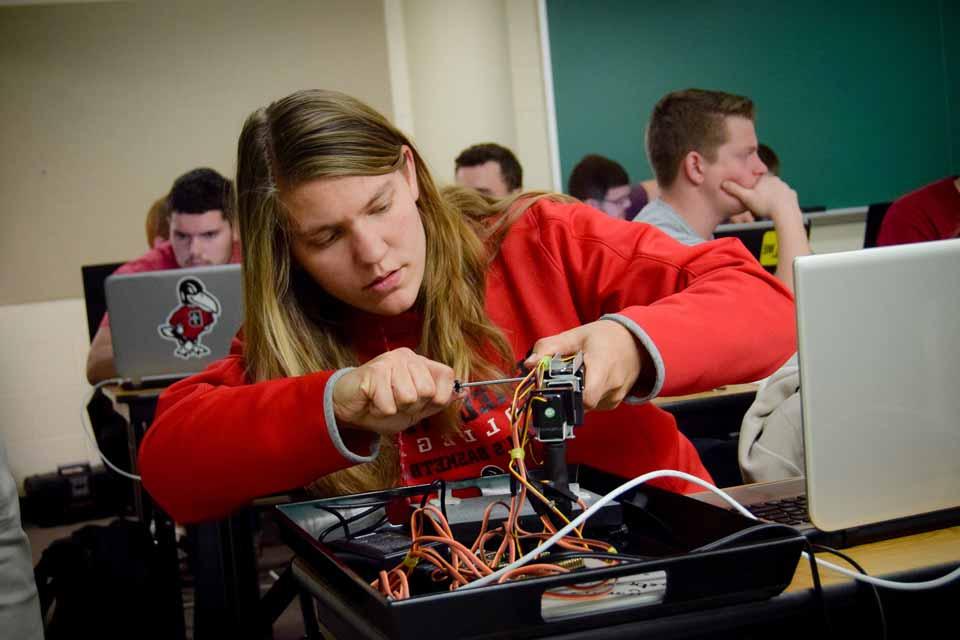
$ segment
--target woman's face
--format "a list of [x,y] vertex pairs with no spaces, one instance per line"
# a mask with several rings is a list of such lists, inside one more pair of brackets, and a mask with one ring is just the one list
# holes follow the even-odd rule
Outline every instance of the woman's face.
[[381,315],[395,315],[411,309],[416,299],[424,276],[426,245],[424,229],[416,203],[419,194],[414,161],[410,149],[404,146],[405,167],[399,171],[379,176],[354,176],[318,179],[300,185],[282,197],[292,219],[292,254],[297,263],[329,294],[357,309]]

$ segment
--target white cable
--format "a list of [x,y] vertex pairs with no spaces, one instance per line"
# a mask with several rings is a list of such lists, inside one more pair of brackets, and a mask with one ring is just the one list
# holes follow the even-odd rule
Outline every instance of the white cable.
[[[647,473],[626,482],[604,496],[542,544],[512,563],[489,575],[458,588],[458,590],[477,588],[491,583],[543,553],[618,496],[650,480],[663,477],[679,478],[703,487],[713,492],[744,516],[754,520],[758,519],[729,495],[706,481],[687,473],[673,470],[660,470]],[[836,571],[854,579],[874,585],[898,590],[915,591],[930,589],[944,585],[960,577],[960,567],[937,579],[920,582],[899,582],[872,577],[857,573],[815,557],[816,562],[825,567]],[[807,552],[802,552],[803,558],[808,558]]]
[[99,389],[108,384],[119,384],[123,380],[119,378],[112,378],[96,383],[81,405],[81,421],[83,430],[89,441],[101,459],[110,469],[119,474],[132,480],[141,481],[141,476],[132,474],[119,468],[110,461],[100,449],[96,441],[92,426],[89,422],[86,408],[89,404],[95,394]]
[[[947,584],[960,577],[960,567],[936,579],[919,582],[898,582],[857,573],[819,558],[815,558],[816,562],[822,566],[828,568],[852,578],[873,585],[903,591],[919,591],[936,588]],[[801,552],[804,559],[809,557],[806,552]]]

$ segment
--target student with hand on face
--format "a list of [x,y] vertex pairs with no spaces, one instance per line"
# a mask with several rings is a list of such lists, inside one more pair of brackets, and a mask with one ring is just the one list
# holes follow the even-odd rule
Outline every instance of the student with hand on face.
[[[757,149],[757,154],[761,161],[767,168],[768,174],[774,176],[780,177],[780,161],[774,150],[767,145],[760,143]],[[758,217],[748,210],[742,212],[731,217],[728,221],[730,223],[751,223],[763,218]]]
[[[239,262],[238,232],[234,223],[235,213],[233,184],[211,168],[198,168],[180,176],[175,182],[168,197],[168,226],[169,240],[159,242],[143,256],[118,268],[114,274],[134,273]],[[116,376],[111,329],[106,314],[92,341],[87,360],[87,379],[92,384]]]
[[522,188],[522,167],[514,154],[510,149],[494,143],[485,143],[471,146],[460,153],[455,161],[455,178],[456,184],[473,189],[488,197],[500,199],[519,193]]
[[[461,396],[454,395],[454,380],[483,380],[515,374],[547,355],[584,352],[586,418],[568,447],[568,460],[627,477],[664,467],[710,477],[670,414],[645,401],[660,394],[682,394],[764,377],[792,352],[795,338],[791,295],[736,242],[684,247],[650,226],[623,223],[563,196],[527,194],[499,202],[457,187],[440,192],[411,141],[370,107],[339,92],[299,91],[251,114],[239,139],[237,182],[245,287],[245,325],[227,358],[165,390],[139,453],[144,486],[179,523],[218,518],[262,495],[308,484],[326,496],[475,476],[508,468],[510,446],[509,389],[480,386]],[[657,485],[675,491],[698,489],[681,480],[663,479]],[[747,321],[768,327],[762,336],[740,330]]]
[[600,210],[614,218],[625,219],[627,211],[631,204],[631,185],[626,171],[619,163],[599,155],[592,154],[584,157],[572,170],[568,183],[568,192],[586,204]]
[[746,209],[757,217],[772,218],[778,237],[779,257],[776,276],[793,290],[792,262],[794,257],[810,253],[796,192],[776,176],[769,175],[767,167],[758,156],[758,144],[754,124],[754,105],[749,98],[716,91],[689,89],[666,94],[654,107],[646,135],[647,153],[661,192],[660,197],[649,204],[636,216],[635,221],[656,225],[682,243],[692,245],[712,240],[715,228]]

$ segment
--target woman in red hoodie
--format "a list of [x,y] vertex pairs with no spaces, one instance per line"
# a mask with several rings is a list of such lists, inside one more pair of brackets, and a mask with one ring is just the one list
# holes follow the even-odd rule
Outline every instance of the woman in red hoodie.
[[[508,389],[477,387],[462,398],[453,393],[453,381],[512,376],[544,355],[584,352],[586,418],[568,447],[568,460],[628,477],[663,467],[710,477],[669,414],[646,402],[659,394],[678,395],[765,377],[795,350],[792,296],[733,239],[684,247],[649,225],[618,221],[566,197],[528,194],[494,203],[466,190],[439,191],[412,143],[376,111],[343,93],[300,91],[251,114],[239,140],[237,183],[245,294],[245,325],[229,357],[166,390],[141,448],[140,464],[146,489],[177,521],[187,522],[220,517],[260,495],[309,484],[324,494],[350,493],[443,479],[461,479],[507,468],[510,430]],[[659,486],[679,491],[689,488],[682,480],[662,479]],[[747,323],[767,328],[762,335],[741,329]]]

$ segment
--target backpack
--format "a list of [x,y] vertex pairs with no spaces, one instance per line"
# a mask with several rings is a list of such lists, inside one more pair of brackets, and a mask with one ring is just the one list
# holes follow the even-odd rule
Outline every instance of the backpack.
[[110,639],[135,637],[147,640],[176,637],[184,612],[176,606],[175,591],[177,587],[174,568],[163,568],[154,541],[141,523],[118,518],[108,525],[86,525],[67,537],[53,542],[43,553],[35,569],[35,574],[47,640],[83,637]]

